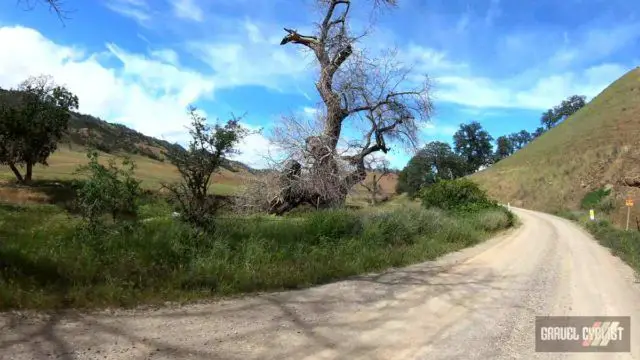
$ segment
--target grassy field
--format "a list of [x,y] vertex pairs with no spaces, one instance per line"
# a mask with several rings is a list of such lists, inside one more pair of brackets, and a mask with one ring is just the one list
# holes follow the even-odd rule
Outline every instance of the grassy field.
[[[87,163],[86,154],[81,146],[73,145],[71,149],[67,144],[61,146],[48,160],[49,166],[38,165],[34,167],[34,181],[49,184],[59,181],[63,182],[78,178],[74,172],[78,166]],[[180,180],[177,170],[172,164],[151,159],[147,157],[138,155],[129,155],[135,162],[137,167],[135,173],[137,178],[142,181],[143,188],[150,190],[158,190],[163,182],[171,182]],[[8,167],[0,165],[0,202],[18,204],[33,203],[51,203],[51,196],[46,189],[20,187],[10,184],[16,179]],[[239,191],[243,183],[254,175],[242,169],[236,172],[222,170],[212,178],[211,193],[218,195],[233,195]],[[360,206],[367,206],[369,196],[365,188],[358,185],[353,190],[348,199],[349,205]],[[388,174],[380,182],[383,197],[390,198],[394,196],[397,179],[396,174]],[[116,155],[100,153],[100,161],[104,163]],[[372,174],[368,174],[367,182],[371,180]]]
[[[577,208],[585,194],[609,184],[614,186],[615,208],[610,218],[618,225],[625,219],[624,198],[630,197],[640,202],[640,188],[625,187],[621,182],[626,176],[640,176],[640,148],[637,143],[640,136],[640,69],[635,69],[612,84],[581,110],[516,153],[485,170],[470,176],[495,198],[518,206],[550,212],[565,208]],[[636,207],[633,212],[633,218],[640,215]]]
[[262,216],[245,218],[233,217],[218,219],[215,232],[201,237],[181,223],[167,216],[170,209],[159,201],[143,205],[142,213],[147,219],[130,228],[112,226],[99,236],[93,236],[81,230],[79,219],[54,205],[0,205],[0,257],[4,265],[0,268],[0,309],[123,306],[172,300],[179,301],[245,292],[299,288],[330,281],[352,275],[428,260],[479,242],[497,231],[509,227],[512,220],[504,210],[498,209],[485,211],[471,216],[454,215],[422,208],[417,203],[405,202],[361,211],[346,210],[323,211],[283,218]]

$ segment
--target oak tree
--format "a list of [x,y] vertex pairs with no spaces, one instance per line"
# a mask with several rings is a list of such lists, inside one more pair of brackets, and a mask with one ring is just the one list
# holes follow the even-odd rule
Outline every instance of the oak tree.
[[[19,85],[17,89],[7,90],[0,90],[0,164],[9,166],[19,182],[24,183],[30,183],[32,179],[33,166],[38,163],[46,166],[48,157],[57,149],[57,144],[67,130],[69,120],[71,116],[71,111],[78,108],[78,97],[64,87],[55,84],[52,77],[43,75],[29,78]],[[25,168],[24,174],[20,171],[19,167]]]

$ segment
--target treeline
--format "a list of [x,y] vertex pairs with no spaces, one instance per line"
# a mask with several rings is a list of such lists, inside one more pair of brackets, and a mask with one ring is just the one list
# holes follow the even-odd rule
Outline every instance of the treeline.
[[503,159],[523,148],[532,141],[557,125],[586,105],[586,96],[572,95],[557,105],[542,114],[540,120],[541,125],[533,132],[523,130],[496,138],[494,147],[494,138],[476,121],[461,125],[453,136],[453,147],[447,143],[439,141],[429,142],[411,158],[407,165],[399,173],[396,193],[405,193],[414,198],[422,187],[431,185],[441,180],[451,180],[471,174]]

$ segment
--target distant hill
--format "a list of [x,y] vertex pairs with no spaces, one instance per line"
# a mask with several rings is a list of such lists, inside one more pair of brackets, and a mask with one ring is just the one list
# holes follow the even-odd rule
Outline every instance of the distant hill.
[[[492,195],[502,201],[532,209],[547,211],[577,208],[585,194],[604,187],[611,187],[616,200],[616,208],[612,219],[620,224],[625,213],[623,198],[634,197],[637,203],[640,199],[640,69],[636,68],[613,83],[582,109],[511,156],[471,176]],[[640,216],[640,212],[634,212],[633,217]]]
[[[172,148],[183,151],[185,150],[181,145],[145,135],[124,125],[115,123],[110,123],[90,115],[76,113],[74,112],[69,122],[69,130],[62,142],[75,144],[83,146],[93,145],[99,150],[106,153],[115,154],[124,153],[141,155],[157,161],[165,161],[164,152]],[[254,169],[240,162],[229,160],[231,168],[254,173]]]
[[[134,155],[137,164],[136,175],[150,188],[157,188],[162,181],[175,181],[179,176],[175,167],[166,160],[163,154],[166,150],[173,148],[184,151],[180,145],[145,135],[122,124],[111,123],[90,115],[73,112],[69,122],[68,132],[62,140],[58,150],[48,159],[49,166],[45,167],[36,166],[35,179],[66,179],[74,177],[73,172],[78,165],[86,162],[85,147],[91,145],[109,156]],[[213,182],[219,187],[214,190],[220,194],[229,194],[234,192],[237,187],[251,177],[268,173],[274,170],[264,169],[255,169],[241,162],[229,160],[227,166],[214,176]],[[396,174],[389,174],[381,182],[382,192],[390,196],[395,192]],[[355,198],[364,199],[368,196],[362,186],[355,186],[352,192]],[[14,177],[7,168],[0,166],[0,182]],[[0,201],[4,197],[0,193]]]
[[68,135],[63,140],[64,143],[70,143],[86,146],[90,145],[94,146],[99,150],[106,153],[120,153],[137,154],[148,157],[155,160],[164,161],[163,152],[171,148],[176,148],[184,150],[180,145],[174,144],[145,135],[120,124],[110,123],[89,115],[73,113],[69,123]]
[[[124,125],[115,123],[111,123],[90,115],[73,112],[69,122],[68,132],[62,140],[62,143],[72,145],[79,145],[83,147],[91,145],[103,152],[115,155],[119,154],[140,155],[158,161],[165,162],[164,152],[172,148],[185,151],[181,145],[145,135]],[[255,170],[243,163],[229,160],[230,168],[237,170],[243,170],[254,174]],[[0,88],[0,92],[5,92],[6,90]]]

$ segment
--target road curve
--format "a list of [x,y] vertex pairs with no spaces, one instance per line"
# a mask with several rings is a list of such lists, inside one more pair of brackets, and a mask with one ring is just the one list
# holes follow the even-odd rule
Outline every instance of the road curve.
[[[0,359],[374,359],[640,359],[640,287],[631,269],[600,246],[584,231],[568,221],[550,215],[514,208],[523,225],[476,247],[446,256],[436,261],[303,290],[254,296],[237,299],[157,309],[117,310],[87,314],[75,312],[53,315],[0,314]],[[534,319],[536,315],[589,315],[632,316],[632,352],[617,354],[559,354],[534,352]]]

